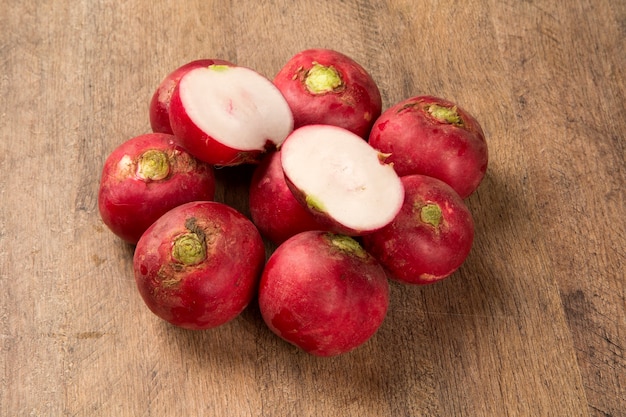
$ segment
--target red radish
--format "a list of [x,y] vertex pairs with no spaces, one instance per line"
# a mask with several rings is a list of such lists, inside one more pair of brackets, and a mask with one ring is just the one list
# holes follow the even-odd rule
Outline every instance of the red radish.
[[311,124],[328,124],[345,128],[366,139],[372,125],[382,111],[382,99],[376,83],[363,67],[351,58],[337,51],[326,49],[308,49],[293,56],[277,74],[274,79],[274,83],[281,91],[287,100],[293,112],[295,128]]
[[390,154],[388,162],[392,164],[400,176],[419,174],[431,176],[442,180],[451,186],[462,198],[466,198],[476,190],[485,175],[488,163],[488,147],[481,127],[474,117],[451,101],[431,96],[416,96],[400,102],[386,110],[375,122],[369,137],[369,143],[381,152]]
[[156,221],[145,233],[138,242],[133,261],[135,278],[141,296],[151,311],[160,318],[174,325],[188,329],[197,330],[213,328],[232,320],[242,312],[255,295],[258,282],[265,260],[264,244],[258,230],[245,216],[231,207],[219,202],[199,201],[185,204],[172,209]]
[[311,354],[319,356],[333,356],[348,352],[363,344],[372,337],[384,321],[389,303],[389,285],[384,271],[380,264],[359,245],[353,238],[320,231],[307,231],[288,239],[272,254],[261,277],[258,298],[261,314],[268,327],[278,336]]
[[408,284],[430,284],[448,277],[463,264],[471,249],[474,236],[474,225],[471,213],[459,195],[449,186],[440,180],[422,175],[409,175],[401,178],[406,192],[402,209],[398,215],[388,226],[363,238],[363,245],[390,273],[389,277],[400,282]]
[[149,114],[151,127],[154,132],[173,134],[169,119],[169,108],[172,95],[174,90],[180,79],[185,73],[194,68],[203,67],[207,67],[211,65],[228,65],[233,66],[235,65],[227,61],[215,59],[201,59],[189,62],[179,67],[167,75],[158,86],[151,99],[149,107]]
[[258,162],[267,150],[279,147],[293,128],[293,118],[289,106],[280,92],[271,81],[252,69],[238,66],[218,65],[212,65],[205,67],[192,69],[183,75],[173,93],[170,105],[170,121],[173,132],[188,151],[199,159],[214,165],[228,166]]
[[199,200],[213,200],[216,186],[213,167],[194,158],[176,143],[174,136],[161,133],[149,133],[132,138],[120,145],[108,156],[103,168],[99,190],[98,201],[101,218],[111,231],[129,243],[135,244],[146,229],[163,214],[174,207],[190,201]]
[[256,168],[252,176],[249,191],[249,207],[252,220],[263,235],[277,245],[298,233],[309,230],[322,230],[321,226],[310,212],[298,202],[286,183],[280,160],[281,151],[276,151],[266,156]]
[[363,235],[383,227],[392,221],[402,206],[404,192],[401,181],[391,165],[387,164],[385,160],[386,156],[377,151],[357,135],[339,127],[327,125],[308,125],[295,130],[284,143],[281,149],[281,161],[287,184],[301,204],[314,214],[324,229],[348,235]]

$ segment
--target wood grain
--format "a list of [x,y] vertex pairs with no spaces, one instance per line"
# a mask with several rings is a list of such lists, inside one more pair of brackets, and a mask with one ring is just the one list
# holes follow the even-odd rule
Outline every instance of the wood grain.
[[[0,416],[157,416],[177,415],[280,416],[626,416],[626,255],[626,73],[626,3],[605,0],[537,1],[442,0],[434,2],[353,0],[306,2],[282,1],[124,1],[7,0],[0,15],[0,281],[3,290],[0,295]],[[276,338],[264,325],[255,304],[230,324],[207,332],[190,332],[174,328],[152,316],[138,296],[132,275],[132,248],[113,236],[100,220],[96,200],[103,159],[122,141],[148,131],[147,102],[159,81],[178,65],[200,57],[223,58],[254,68],[271,78],[293,53],[319,46],[343,51],[365,66],[380,86],[385,107],[415,94],[433,94],[452,99],[475,115],[489,137],[490,167],[482,186],[466,201],[475,217],[477,237],[468,261],[450,279],[428,287],[408,287],[393,283],[390,312],[380,331],[366,345],[344,356],[321,359],[303,353]],[[217,198],[248,214],[246,189],[253,167],[220,170]]]

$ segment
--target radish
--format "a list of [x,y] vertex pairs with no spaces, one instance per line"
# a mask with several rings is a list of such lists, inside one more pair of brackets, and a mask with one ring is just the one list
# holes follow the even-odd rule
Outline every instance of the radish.
[[213,200],[216,186],[214,172],[211,166],[196,159],[179,146],[172,135],[160,133],[149,133],[132,138],[120,145],[109,155],[104,164],[98,194],[98,204],[101,218],[111,231],[127,242],[135,244],[146,229],[164,213],[181,204],[196,200]]
[[474,236],[474,224],[471,213],[459,195],[449,185],[438,179],[422,175],[411,175],[402,177],[405,193],[405,199],[402,209],[396,218],[386,227],[363,238],[363,245],[387,270],[391,279],[408,284],[430,284],[441,280],[449,276],[463,264],[471,249]]
[[431,96],[417,96],[402,101],[386,110],[375,122],[369,137],[369,143],[381,152],[390,154],[388,162],[392,164],[400,176],[415,174],[422,174],[437,178],[449,184],[462,198],[466,198],[476,190],[485,175],[488,163],[488,150],[483,131],[477,120],[466,111],[449,100]]
[[353,238],[320,231],[307,231],[294,236],[283,243],[271,256],[262,275],[259,287],[258,300],[261,313],[266,324],[278,336],[311,354],[319,356],[333,356],[348,352],[363,344],[372,337],[384,321],[389,306],[389,285],[384,271],[380,264],[359,245]]
[[281,162],[287,183],[297,200],[311,212],[325,229],[348,235],[363,235],[381,228],[391,222],[402,206],[404,191],[401,181],[391,165],[385,163],[386,155],[380,153],[354,133],[339,127],[327,125],[308,125],[295,130],[284,143],[281,149]]
[[258,230],[245,216],[231,207],[219,202],[197,201],[178,206],[162,216],[143,234],[137,245],[133,260],[133,266],[136,283],[142,298],[153,313],[162,319],[176,326],[194,330],[210,329],[226,323],[240,314],[254,297],[265,259],[264,245]]
[[293,117],[288,104],[280,92],[271,81],[252,69],[238,66],[220,65],[211,66],[192,69],[183,75],[173,93],[170,104],[170,121],[173,132],[188,151],[199,159],[214,165],[228,166],[258,162],[266,151],[279,147],[293,128]]
[[249,189],[249,207],[252,220],[262,234],[272,242],[277,245],[298,233],[309,230],[322,230],[321,226],[310,212],[298,202],[286,183],[280,160],[281,152],[280,150],[267,155],[255,169],[252,176]]
[[362,66],[351,58],[337,51],[319,48],[304,50],[293,56],[277,74],[274,79],[274,84],[280,89],[293,111],[295,128],[311,124],[328,124],[345,128],[366,139],[372,126],[382,109],[382,101],[379,89],[373,79]]

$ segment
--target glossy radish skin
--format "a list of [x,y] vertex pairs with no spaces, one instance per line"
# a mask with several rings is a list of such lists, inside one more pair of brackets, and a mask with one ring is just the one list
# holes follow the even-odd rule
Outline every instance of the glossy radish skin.
[[99,212],[103,221],[114,234],[134,245],[146,229],[164,213],[181,204],[197,200],[213,200],[215,191],[215,178],[213,168],[193,157],[176,143],[174,136],[161,133],[149,133],[132,138],[117,147],[108,157],[104,163],[98,195]]
[[382,103],[380,92],[371,75],[358,63],[351,58],[337,51],[320,48],[304,50],[293,56],[277,74],[274,79],[274,83],[281,91],[289,103],[294,115],[294,128],[312,124],[326,124],[338,126],[349,130],[361,137],[367,138],[373,123],[381,113]]
[[369,143],[381,152],[390,154],[388,161],[392,164],[400,176],[419,174],[435,177],[448,183],[464,200],[476,190],[484,177],[488,163],[488,148],[482,128],[474,117],[451,101],[431,96],[416,96],[400,102],[386,110],[375,122],[369,137]]
[[298,234],[284,242],[271,256],[264,271],[260,282],[258,300],[263,319],[271,330],[281,338],[309,353],[318,356],[334,356],[348,352],[362,345],[374,335],[385,318],[389,303],[389,286],[383,267],[352,238],[319,231],[309,231]]
[[289,106],[280,92],[268,79],[251,69],[238,66],[212,65],[208,67],[192,69],[182,76],[173,93],[170,105],[170,123],[173,131],[182,145],[193,155],[201,160],[214,165],[229,166],[259,162],[267,151],[278,148],[293,129],[293,117]]
[[328,125],[308,125],[297,129],[287,138],[281,149],[281,163],[287,184],[298,201],[312,213],[325,230],[355,236],[367,234],[379,229],[391,222],[402,206],[404,192],[401,181],[391,165],[386,163],[386,156],[377,151],[358,136],[345,129]]
[[262,234],[276,245],[301,232],[311,230],[322,230],[323,228],[309,211],[298,202],[286,183],[280,160],[280,150],[267,155],[255,169],[251,180],[249,192],[249,205],[251,218]]
[[193,330],[210,329],[224,324],[238,316],[254,297],[265,259],[264,245],[259,232],[247,218],[233,208],[219,202],[191,202],[175,208],[164,215],[151,226],[138,242],[133,261],[134,273],[138,289],[145,303],[154,314],[173,325]]
[[233,66],[235,65],[225,60],[213,59],[201,59],[189,62],[179,67],[167,75],[160,83],[151,98],[149,106],[149,115],[151,127],[154,132],[173,134],[169,119],[169,111],[170,103],[173,92],[181,77],[187,72],[192,69],[200,67],[207,67],[214,64],[221,65],[228,65]]
[[394,221],[384,228],[363,238],[363,244],[366,250],[379,260],[389,273],[390,278],[406,284],[430,284],[448,277],[462,265],[470,252],[474,236],[474,222],[469,210],[459,195],[449,186],[440,180],[422,175],[409,175],[401,178],[405,189],[405,199],[402,209]]

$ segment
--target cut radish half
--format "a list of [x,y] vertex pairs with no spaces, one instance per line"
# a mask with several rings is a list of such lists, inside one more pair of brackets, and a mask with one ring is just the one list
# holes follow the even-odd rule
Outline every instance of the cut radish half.
[[227,166],[258,161],[265,151],[280,146],[293,128],[293,117],[289,105],[280,92],[269,79],[249,68],[223,65],[209,65],[211,66],[192,69],[183,76],[173,93],[170,105],[170,122],[172,130],[186,149],[197,158],[210,164]]
[[308,208],[325,225],[332,231],[349,235],[361,235],[373,232],[389,224],[401,209],[404,196],[404,187],[392,166],[383,162],[387,155],[383,155],[373,148],[359,136],[343,128],[327,125],[310,125],[296,129],[286,140],[281,149],[281,162],[287,183],[299,202]]

